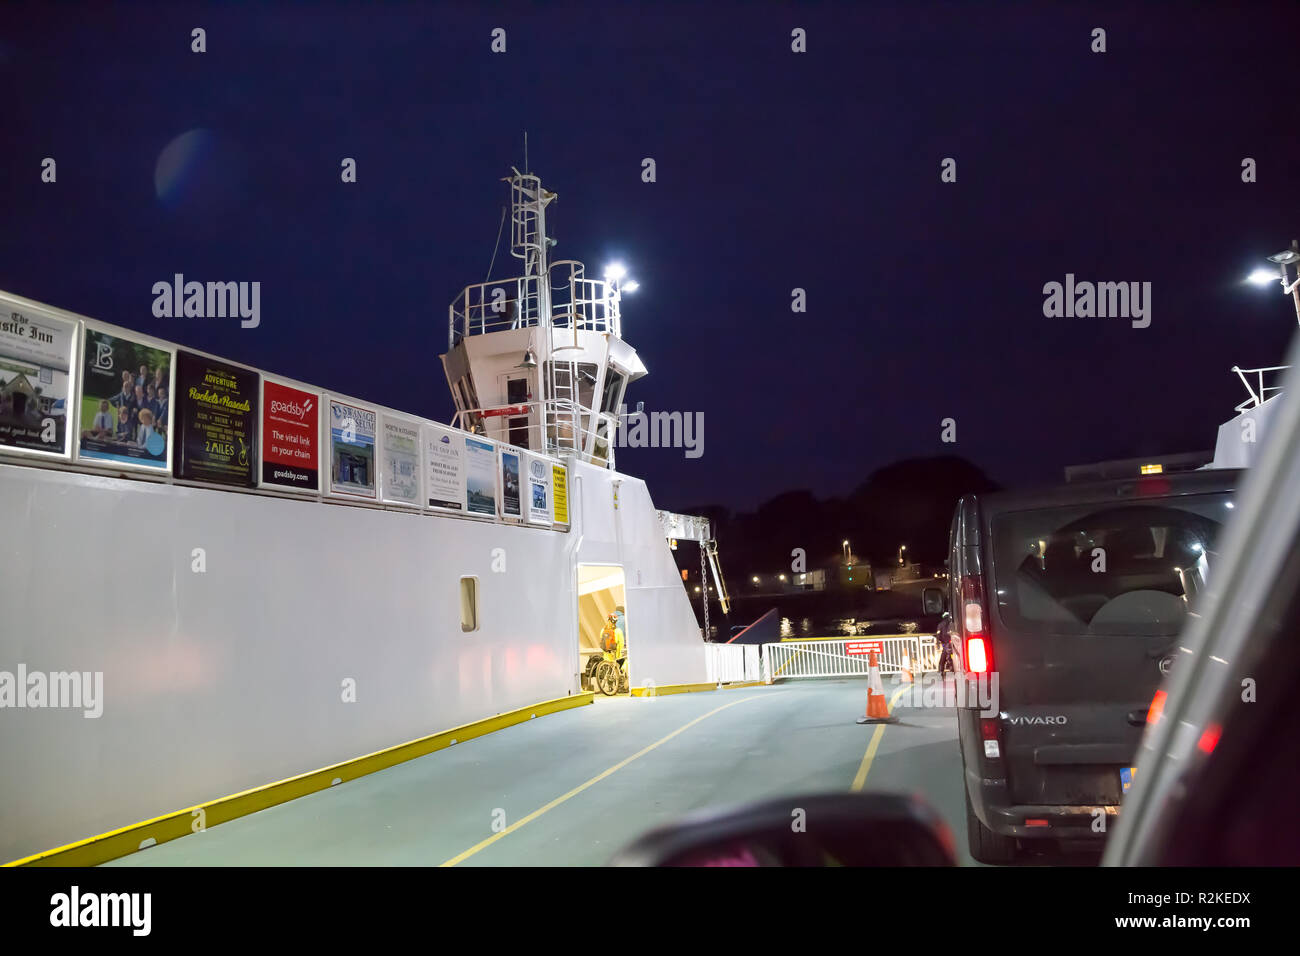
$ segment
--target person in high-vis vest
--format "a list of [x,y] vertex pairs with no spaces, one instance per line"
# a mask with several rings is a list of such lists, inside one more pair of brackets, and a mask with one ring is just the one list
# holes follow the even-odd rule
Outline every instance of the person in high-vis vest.
[[626,649],[624,636],[615,614],[609,614],[601,632],[599,643],[603,658],[594,671],[597,686],[604,694],[627,693]]
[[625,666],[625,662],[627,657],[627,640],[628,634],[625,613],[623,606],[619,605],[615,609],[616,626],[622,638],[622,646],[618,655],[618,659],[621,666]]
[[625,642],[624,634],[616,614],[610,614],[602,633],[602,650],[614,660],[621,662],[626,657]]

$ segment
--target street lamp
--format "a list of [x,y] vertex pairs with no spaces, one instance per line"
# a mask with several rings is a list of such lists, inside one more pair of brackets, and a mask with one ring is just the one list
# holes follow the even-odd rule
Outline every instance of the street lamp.
[[[1248,277],[1248,281],[1258,285],[1265,285],[1271,281],[1280,280],[1283,293],[1292,296],[1295,305],[1298,323],[1300,323],[1300,241],[1293,240],[1289,249],[1267,257],[1277,268],[1277,273],[1271,273],[1265,269],[1257,269]],[[1287,266],[1297,266],[1297,280],[1288,283]]]
[[907,549],[905,544],[900,546],[898,553],[898,563],[903,566],[904,563],[903,552]]

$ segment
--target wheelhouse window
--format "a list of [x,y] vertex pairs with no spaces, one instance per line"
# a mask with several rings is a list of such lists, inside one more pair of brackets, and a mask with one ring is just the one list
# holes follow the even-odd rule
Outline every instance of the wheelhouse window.
[[625,376],[612,367],[607,369],[601,407],[600,411],[610,414],[615,414],[622,399],[625,383]]

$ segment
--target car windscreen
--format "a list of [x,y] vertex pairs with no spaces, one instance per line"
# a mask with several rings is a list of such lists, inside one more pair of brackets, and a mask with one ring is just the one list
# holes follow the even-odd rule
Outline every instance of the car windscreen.
[[994,516],[991,526],[996,607],[1004,624],[1013,629],[1055,634],[1159,636],[1174,636],[1184,623],[1190,605],[1205,586],[1214,560],[1214,545],[1228,514],[1230,494],[1221,493],[1083,506],[1066,506],[1006,513]]

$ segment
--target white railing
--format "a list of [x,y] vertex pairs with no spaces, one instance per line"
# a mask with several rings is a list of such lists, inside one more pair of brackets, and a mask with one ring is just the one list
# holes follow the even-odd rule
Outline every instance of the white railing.
[[933,635],[922,634],[920,638],[920,646],[919,651],[921,672],[937,671],[941,651]]
[[509,329],[532,327],[539,324],[541,315],[540,276],[527,276],[503,279],[466,286],[449,307],[449,349],[465,337]]
[[[554,263],[552,269],[569,266],[569,274],[550,286],[545,306],[542,294],[542,277],[537,275],[507,278],[466,286],[449,307],[449,349],[466,337],[510,329],[529,328],[542,325],[545,317],[553,329],[608,333],[621,337],[621,294],[616,284],[600,279],[584,278],[582,264],[572,260]],[[551,315],[543,316],[548,307]]]
[[705,644],[707,682],[722,683],[758,681],[763,679],[761,664],[761,654],[759,645]]
[[913,634],[897,636],[788,641],[763,645],[764,680],[769,683],[781,679],[856,676],[867,676],[869,669],[869,648],[876,648],[881,676],[902,673],[905,658],[913,673],[935,668],[927,666],[929,657],[933,657],[937,666],[937,655],[922,646],[927,639],[933,645],[933,637]]
[[605,281],[581,278],[580,274],[570,276],[569,282],[559,287],[552,286],[551,318],[553,327],[607,333],[621,337],[620,318],[620,297],[615,286]]
[[[1265,373],[1272,373],[1274,382],[1281,378],[1280,373],[1287,370],[1290,366],[1281,366],[1265,367],[1254,369],[1245,369],[1235,366],[1231,370],[1238,375],[1251,398],[1235,407],[1235,411],[1239,413],[1258,406],[1264,402],[1274,394],[1283,390],[1280,385],[1265,385]],[[1254,384],[1247,379],[1247,375],[1255,376]]]
[[[453,416],[451,427],[487,435],[490,428],[508,435],[513,428],[525,427],[528,438],[527,447],[557,457],[576,453],[585,461],[612,468],[618,424],[617,416],[607,413],[597,413],[568,399],[541,400],[462,409]],[[589,438],[594,432],[597,437],[590,455],[586,451]],[[517,426],[513,422],[525,417],[529,420],[527,426]],[[580,423],[575,436],[572,422],[575,418]],[[604,441],[604,456],[598,454],[602,437]]]

